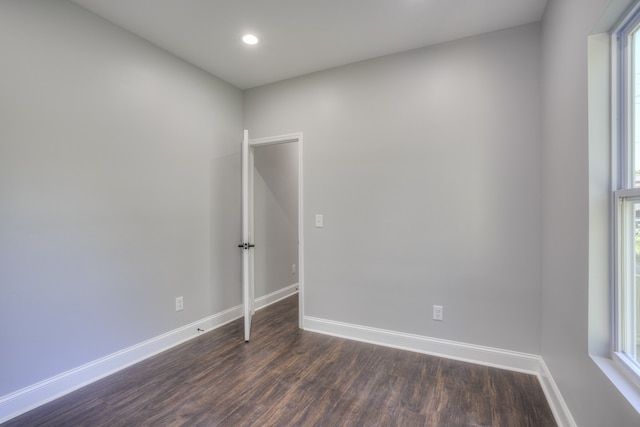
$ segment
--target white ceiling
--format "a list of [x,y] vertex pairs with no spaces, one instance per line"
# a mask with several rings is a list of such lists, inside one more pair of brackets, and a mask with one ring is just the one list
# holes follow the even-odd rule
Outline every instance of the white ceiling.
[[[71,0],[76,3],[187,61],[242,89],[248,88],[340,65],[515,26],[540,21],[548,0]],[[255,33],[262,41],[256,46],[245,46],[240,37],[247,32]]]

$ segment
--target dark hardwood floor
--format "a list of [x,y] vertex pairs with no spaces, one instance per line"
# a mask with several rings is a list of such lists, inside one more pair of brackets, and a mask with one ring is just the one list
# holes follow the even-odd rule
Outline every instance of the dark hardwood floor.
[[533,376],[357,342],[299,330],[297,326],[297,295],[257,312],[254,318],[252,341],[247,344],[242,339],[242,318],[58,399],[7,422],[2,426],[480,426],[539,427],[556,425],[537,378]]

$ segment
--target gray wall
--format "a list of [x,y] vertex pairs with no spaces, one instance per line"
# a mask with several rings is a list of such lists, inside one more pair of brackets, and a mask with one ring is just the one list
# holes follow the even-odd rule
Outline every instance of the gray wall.
[[[254,250],[255,268],[255,298],[267,295],[298,282],[298,142],[258,147],[254,149],[255,172],[254,177],[254,241],[256,245]],[[292,275],[292,264],[296,264],[296,272]]]
[[[0,1],[0,281],[2,300],[0,315],[0,396],[207,316],[240,303],[239,230],[239,162],[238,148],[242,127],[242,95],[239,90],[65,1]],[[174,298],[183,295],[185,311],[174,312]]]
[[[608,192],[607,173],[608,148],[603,150],[592,146],[592,155],[600,155],[603,159],[589,159],[587,92],[587,37],[610,0],[555,0],[549,2],[542,25],[543,71],[542,76],[543,106],[543,242],[542,355],[575,419],[579,426],[640,426],[640,416],[604,376],[586,352],[589,346],[598,353],[602,351],[603,342],[590,343],[589,319],[591,315],[601,315],[609,301],[607,293],[599,292],[590,281],[589,240],[595,237],[607,245],[608,240],[599,234],[590,236],[590,231],[597,231],[603,225],[589,224],[590,218],[595,221],[607,221],[607,214],[597,210],[603,199],[608,199],[608,195],[597,194],[600,188]],[[598,325],[591,332],[599,341],[603,327]],[[595,299],[589,300],[589,285]],[[601,259],[594,259],[599,265],[607,263]],[[595,254],[603,255],[602,250],[596,248]],[[593,189],[589,195],[590,178]],[[603,163],[605,172],[598,166]]]
[[[579,426],[634,426],[640,424],[638,415],[589,359],[589,298],[589,164],[587,140],[587,36],[609,0],[550,0],[541,29],[532,25],[347,66],[245,91],[245,123],[255,137],[305,131],[306,315],[543,355]],[[239,226],[239,139],[242,127],[242,92],[64,1],[0,1],[0,289],[3,297],[0,324],[0,350],[0,396],[240,303]],[[444,305],[445,322],[430,321],[432,304]],[[325,214],[325,229],[313,228],[313,214]],[[174,298],[185,296],[185,311],[174,312]]]
[[[306,315],[427,336],[540,354],[541,206],[540,99],[539,26],[531,25],[351,65],[244,91],[245,124],[255,138],[304,130],[305,290]],[[444,305],[444,322],[431,321],[431,305]],[[325,214],[325,228],[313,228],[313,215]]]

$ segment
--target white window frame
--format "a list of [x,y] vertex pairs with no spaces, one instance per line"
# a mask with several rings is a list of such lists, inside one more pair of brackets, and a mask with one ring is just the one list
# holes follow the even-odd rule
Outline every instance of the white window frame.
[[634,187],[634,142],[630,140],[634,134],[634,104],[632,98],[632,79],[633,69],[632,58],[629,53],[630,48],[629,37],[640,24],[640,1],[625,16],[612,35],[613,68],[612,107],[613,138],[612,157],[614,163],[612,168],[614,188],[613,196],[614,244],[614,329],[612,358],[635,384],[640,386],[640,364],[632,359],[624,350],[629,346],[631,341],[635,343],[638,337],[631,337],[639,332],[635,325],[635,319],[629,320],[628,312],[633,312],[635,316],[639,315],[634,307],[635,298],[629,298],[628,293],[634,294],[634,269],[628,267],[631,255],[629,252],[635,243],[628,238],[633,232],[635,215],[629,215],[630,211],[629,203],[640,202],[640,187]]

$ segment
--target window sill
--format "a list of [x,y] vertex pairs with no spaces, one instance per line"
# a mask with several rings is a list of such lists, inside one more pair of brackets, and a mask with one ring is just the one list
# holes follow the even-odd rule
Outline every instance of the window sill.
[[623,361],[618,361],[614,359],[596,356],[591,356],[592,359],[620,392],[629,402],[634,407],[639,414],[640,412],[640,386],[627,370]]

